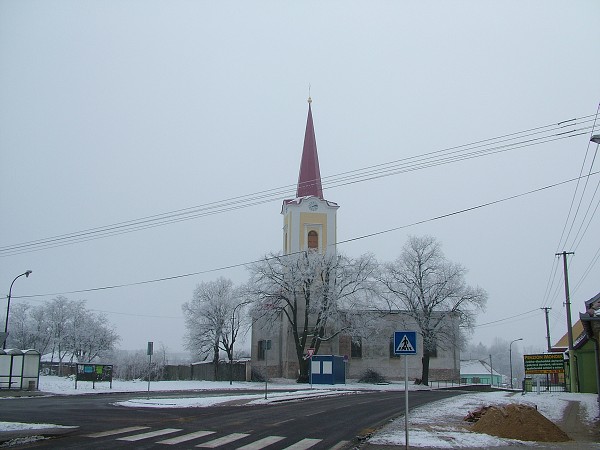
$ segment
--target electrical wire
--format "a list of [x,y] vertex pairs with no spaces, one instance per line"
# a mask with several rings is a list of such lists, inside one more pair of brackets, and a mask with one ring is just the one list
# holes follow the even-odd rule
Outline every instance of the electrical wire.
[[479,328],[496,324],[519,317],[534,313],[535,312],[536,313],[540,310],[537,308],[532,310],[531,310],[511,316],[493,321],[480,324],[474,326],[474,328]]
[[[569,231],[565,237],[565,232],[568,225],[571,214],[579,188],[579,181],[575,188],[571,202],[562,232],[558,243],[556,252],[559,252],[563,241],[563,236],[565,239],[565,245],[566,245],[571,230],[581,203],[581,199],[573,218]],[[583,174],[585,167],[590,147],[590,141],[588,141],[586,150],[580,171],[580,176]],[[600,111],[600,104],[599,102],[591,130],[590,137],[593,133],[595,129],[596,123],[597,118]],[[585,186],[582,194],[582,198],[585,191]]]
[[[565,180],[528,191],[474,206],[455,211],[430,218],[392,228],[371,233],[340,241],[329,245],[333,246],[370,238],[376,236],[393,232],[410,227],[443,219],[508,201],[561,186],[578,180],[578,177],[573,179]],[[223,266],[206,270],[171,276],[137,282],[128,283],[63,292],[28,295],[13,298],[29,298],[44,297],[82,293],[114,289],[148,284],[173,280],[236,268],[244,267],[266,259],[262,258],[261,259]],[[586,176],[592,176],[599,175],[599,171]]]
[[[565,248],[568,241],[579,211],[589,180],[589,176],[585,181],[577,207],[573,215],[569,231],[565,234],[577,196],[579,189],[581,177],[577,182],[557,247],[555,253],[559,253],[564,239]],[[555,301],[557,297],[556,292],[551,301],[549,296],[556,277],[556,270],[558,267],[558,259],[555,258],[551,271],[551,281],[546,287],[544,295],[542,298],[542,305],[552,305]],[[597,207],[588,222],[578,243],[577,238],[584,223],[594,199],[600,185],[599,181],[580,226],[574,239],[573,243],[577,242],[578,247],[587,231],[594,217]],[[588,140],[587,146],[583,161],[580,170],[580,177],[584,172],[589,152],[591,140]],[[590,133],[590,138],[593,136],[600,110],[600,103],[599,103],[593,122]],[[588,173],[592,172],[597,152],[597,147],[589,168]]]
[[[572,119],[553,125],[548,125],[472,143],[359,169],[323,178],[323,187],[330,189],[408,172],[519,149],[563,139],[567,139],[586,134],[590,126],[585,126],[565,131],[558,131],[566,127],[578,127],[587,123],[590,116],[586,116],[580,119]],[[70,233],[0,247],[0,258],[28,252],[48,249],[142,230],[249,207],[277,200],[282,200],[287,195],[292,195],[295,185],[288,185],[249,194],[238,196],[223,200],[210,202],[192,207],[167,212]],[[550,127],[550,135],[531,137]],[[494,146],[481,149],[483,143],[494,141]],[[517,139],[522,139],[518,142],[506,143]],[[531,139],[521,140],[526,137]]]

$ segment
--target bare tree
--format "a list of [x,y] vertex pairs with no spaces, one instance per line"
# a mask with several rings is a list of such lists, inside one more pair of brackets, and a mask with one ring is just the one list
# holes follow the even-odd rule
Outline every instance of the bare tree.
[[69,321],[71,314],[72,303],[65,296],[59,296],[46,304],[46,311],[49,322],[49,330],[51,338],[52,361],[57,356],[59,365],[58,374],[62,376],[62,368],[64,359],[68,354],[70,350],[69,343],[70,338],[69,334],[72,330],[69,326]]
[[382,294],[390,308],[402,309],[417,323],[423,344],[422,373],[422,382],[427,385],[429,380],[429,363],[431,355],[435,352],[437,347],[443,348],[445,341],[457,340],[451,327],[452,320],[445,320],[447,315],[452,315],[459,323],[462,328],[467,330],[472,328],[477,310],[484,309],[487,299],[487,294],[483,289],[468,286],[465,281],[466,269],[460,265],[449,261],[444,257],[440,244],[432,237],[410,237],[395,263],[384,264],[380,279],[383,286]]
[[81,362],[92,362],[95,358],[104,356],[114,349],[115,345],[120,339],[113,327],[109,325],[107,318],[101,314],[91,314],[88,312],[79,324],[76,335],[80,337],[74,344],[74,352]]
[[371,281],[376,265],[371,255],[366,255],[354,260],[342,255],[323,254],[313,251],[292,255],[271,254],[249,268],[251,275],[250,294],[255,300],[254,316],[272,326],[280,320],[285,321],[291,330],[299,369],[299,382],[308,382],[308,362],[305,358],[306,350],[312,347],[317,354],[321,343],[351,329],[355,323],[354,319],[365,303],[367,293],[372,286]]
[[41,354],[45,354],[48,351],[52,337],[50,333],[50,322],[46,312],[46,305],[42,304],[32,308],[29,311],[30,316],[33,329],[32,333],[34,337],[34,341],[31,347],[38,350]]
[[215,281],[200,283],[194,291],[192,300],[182,305],[187,331],[185,337],[185,345],[187,349],[193,352],[202,359],[207,359],[212,355],[215,379],[217,379],[220,350],[225,350],[231,362],[233,355],[233,346],[240,327],[239,310],[237,320],[233,317],[235,310],[243,301],[240,289],[235,287],[230,279],[220,278]]
[[11,347],[21,349],[27,349],[34,348],[35,338],[32,321],[29,314],[31,306],[25,303],[17,303],[12,307],[10,318],[10,333],[8,341]]
[[36,307],[31,307],[25,304],[18,304],[11,319],[14,323],[14,332],[11,337],[11,344],[23,349],[34,348],[43,354],[50,350],[61,366],[66,357],[70,363],[76,357],[83,361],[88,362],[111,351],[119,338],[115,331],[110,326],[105,316],[92,312],[85,307],[85,301],[71,301],[61,296]]

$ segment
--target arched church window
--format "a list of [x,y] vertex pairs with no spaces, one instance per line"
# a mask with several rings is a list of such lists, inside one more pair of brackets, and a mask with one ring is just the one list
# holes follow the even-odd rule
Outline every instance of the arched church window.
[[312,230],[308,233],[308,248],[311,249],[318,249],[318,234],[316,231]]

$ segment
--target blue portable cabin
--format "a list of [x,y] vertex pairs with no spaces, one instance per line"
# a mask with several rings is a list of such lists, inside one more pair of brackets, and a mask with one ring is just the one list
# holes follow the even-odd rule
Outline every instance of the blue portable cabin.
[[345,383],[345,364],[343,356],[327,355],[312,355],[310,363],[310,375],[312,384],[341,384]]

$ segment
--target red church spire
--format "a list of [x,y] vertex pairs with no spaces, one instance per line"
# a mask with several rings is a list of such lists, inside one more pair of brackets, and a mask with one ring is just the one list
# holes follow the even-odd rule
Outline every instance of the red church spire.
[[308,98],[309,107],[305,135],[297,189],[296,197],[313,196],[323,199],[323,195],[319,165],[312,115],[311,106],[312,101],[310,97]]

